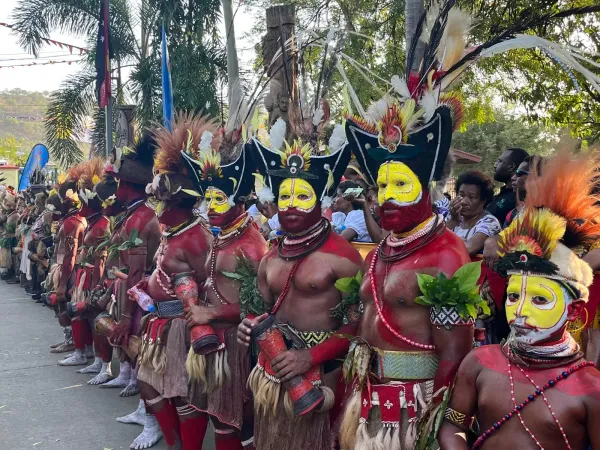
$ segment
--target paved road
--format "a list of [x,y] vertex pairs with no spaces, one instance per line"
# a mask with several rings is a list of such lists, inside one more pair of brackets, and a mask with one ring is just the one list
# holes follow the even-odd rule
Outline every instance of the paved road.
[[[132,412],[138,404],[138,397],[123,399],[118,397],[119,390],[97,388],[85,384],[91,376],[74,373],[76,369],[56,366],[61,356],[49,353],[49,345],[61,340],[62,332],[52,312],[47,308],[34,303],[21,288],[0,281],[0,450],[46,450],[108,450],[127,449],[142,428],[136,425],[124,425],[115,421],[115,417]],[[203,450],[210,450],[214,448],[209,436]],[[162,440],[154,449],[162,450],[166,448]]]

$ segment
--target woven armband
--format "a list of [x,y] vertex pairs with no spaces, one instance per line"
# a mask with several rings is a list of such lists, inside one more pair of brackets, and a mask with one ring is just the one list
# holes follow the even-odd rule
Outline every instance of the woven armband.
[[467,432],[471,427],[474,421],[474,417],[468,417],[464,414],[449,407],[448,406],[444,414],[444,420],[456,426],[462,430],[462,431]]

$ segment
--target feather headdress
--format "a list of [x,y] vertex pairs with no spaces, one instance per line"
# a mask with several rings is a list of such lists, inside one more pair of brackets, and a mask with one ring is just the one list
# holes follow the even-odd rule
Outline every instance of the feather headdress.
[[577,155],[561,152],[541,168],[542,173],[536,173],[535,167],[526,183],[527,193],[524,212],[512,222],[510,226],[501,232],[499,242],[501,259],[497,263],[496,269],[503,274],[527,273],[562,281],[571,286],[580,298],[587,301],[589,293],[588,288],[594,279],[591,267],[578,256],[589,248],[592,244],[600,238],[600,207],[595,193],[598,187],[598,177],[600,165],[597,155],[589,154]]
[[[482,58],[515,49],[538,49],[565,70],[578,88],[575,72],[581,74],[593,89],[600,93],[600,77],[587,67],[599,65],[577,49],[557,44],[536,36],[522,33],[554,18],[560,18],[564,11],[552,11],[541,17],[526,9],[516,21],[505,29],[496,28],[489,40],[479,45],[469,45],[469,36],[473,20],[464,12],[455,6],[457,0],[430,0],[426,9],[417,23],[415,35],[409,41],[405,74],[392,77],[390,91],[359,117],[348,115],[346,131],[356,156],[371,182],[375,182],[378,166],[388,161],[398,160],[406,163],[419,177],[424,184],[438,180],[450,147],[452,130],[456,130],[462,119],[462,104],[459,97],[446,92],[460,76]],[[412,101],[416,102],[413,116],[401,116],[397,112]],[[585,12],[585,8],[579,8],[578,13]],[[450,127],[445,125],[446,120],[452,123]]]
[[79,196],[87,205],[96,195],[94,192],[94,186],[100,182],[104,174],[104,162],[99,158],[94,158],[81,164],[82,170],[77,183]]
[[194,176],[189,169],[184,153],[197,157],[201,152],[200,148],[206,145],[206,137],[210,136],[209,146],[219,146],[220,142],[216,120],[207,116],[179,113],[171,124],[171,129],[163,127],[153,132],[157,148],[154,164],[154,179],[147,187],[147,192],[162,200],[170,200],[187,196],[201,196],[195,191]]

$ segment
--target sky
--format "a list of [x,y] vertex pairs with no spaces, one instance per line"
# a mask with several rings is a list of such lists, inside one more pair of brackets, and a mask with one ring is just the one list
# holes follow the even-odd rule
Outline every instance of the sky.
[[[43,48],[39,60],[36,60],[22,48],[18,45],[16,36],[12,35],[10,29],[0,26],[0,90],[18,88],[31,91],[51,91],[59,88],[61,83],[66,77],[79,71],[80,67],[77,62],[81,57],[76,50],[72,56],[69,51],[53,45],[48,45]],[[239,56],[242,61],[249,61],[251,57],[252,47],[251,43],[244,43],[240,36],[249,31],[252,21],[247,19],[251,16],[241,7],[235,19],[236,34],[238,46]],[[0,23],[12,23],[11,14],[19,0],[0,0]],[[72,45],[85,46],[84,40],[52,31],[49,38]],[[40,63],[49,61],[69,61],[73,63],[59,63],[51,65],[8,68],[2,66],[30,64],[33,62]],[[224,25],[222,33],[224,36]]]

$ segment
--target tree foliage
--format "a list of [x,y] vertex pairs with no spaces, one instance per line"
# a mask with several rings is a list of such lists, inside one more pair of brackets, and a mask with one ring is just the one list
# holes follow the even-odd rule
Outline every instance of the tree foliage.
[[[452,147],[481,157],[482,161],[477,165],[477,169],[489,174],[493,174],[493,165],[503,151],[511,147],[517,147],[525,149],[528,153],[549,156],[554,152],[560,139],[556,130],[546,128],[542,125],[536,123],[530,124],[517,117],[512,117],[497,109],[493,111],[494,119],[480,123],[472,123],[462,132],[454,133]],[[455,172],[461,172],[461,168],[457,166]]]
[[[136,2],[125,0],[110,0],[110,43],[113,54],[112,68],[114,96],[119,104],[130,101],[138,105],[136,112],[139,125],[143,128],[162,119],[160,60],[160,29],[164,22],[167,31],[173,81],[174,103],[176,109],[195,111],[202,109],[215,114],[219,107],[217,88],[219,80],[223,78],[225,65],[222,44],[217,33],[220,5],[219,0],[190,0],[184,3],[177,0],[143,0]],[[60,89],[52,94],[46,117],[46,138],[51,153],[62,166],[66,167],[82,158],[80,142],[86,117],[93,117],[92,144],[95,149],[104,149],[104,113],[98,109],[94,95],[95,73],[94,64],[95,56],[92,52],[84,62],[81,72],[65,80]],[[53,30],[87,39],[89,49],[95,49],[98,27],[99,2],[95,0],[21,0],[13,12],[15,29],[21,46],[36,55]],[[126,67],[132,67],[130,81],[122,82],[122,70]],[[135,31],[141,29],[141,36]]]
[[[576,81],[555,62],[537,50],[515,51],[480,62],[477,69],[466,74],[457,88],[462,91],[466,104],[465,126],[472,122],[482,123],[491,118],[490,99],[496,96],[523,108],[529,122],[568,128],[579,138],[593,142],[600,139],[600,95],[593,91],[581,76],[576,75]],[[285,3],[297,5],[297,30],[332,26],[364,34],[372,38],[349,37],[344,48],[345,52],[363,64],[384,80],[403,72],[405,49],[404,42],[405,2],[401,0],[250,0],[244,3],[256,6],[257,21],[252,34],[258,36],[264,34],[264,7]],[[477,18],[472,31],[474,45],[483,43],[498,31],[518,21],[530,18],[535,25],[531,32],[545,38],[585,50],[593,62],[600,63],[600,40],[600,6],[597,1],[589,0],[458,0],[457,4]],[[377,97],[377,93],[366,85],[359,74],[349,68],[349,77],[364,103]],[[554,19],[548,16],[559,11],[566,11]],[[599,73],[600,69],[589,64],[587,68]],[[340,92],[334,85],[332,95]]]

